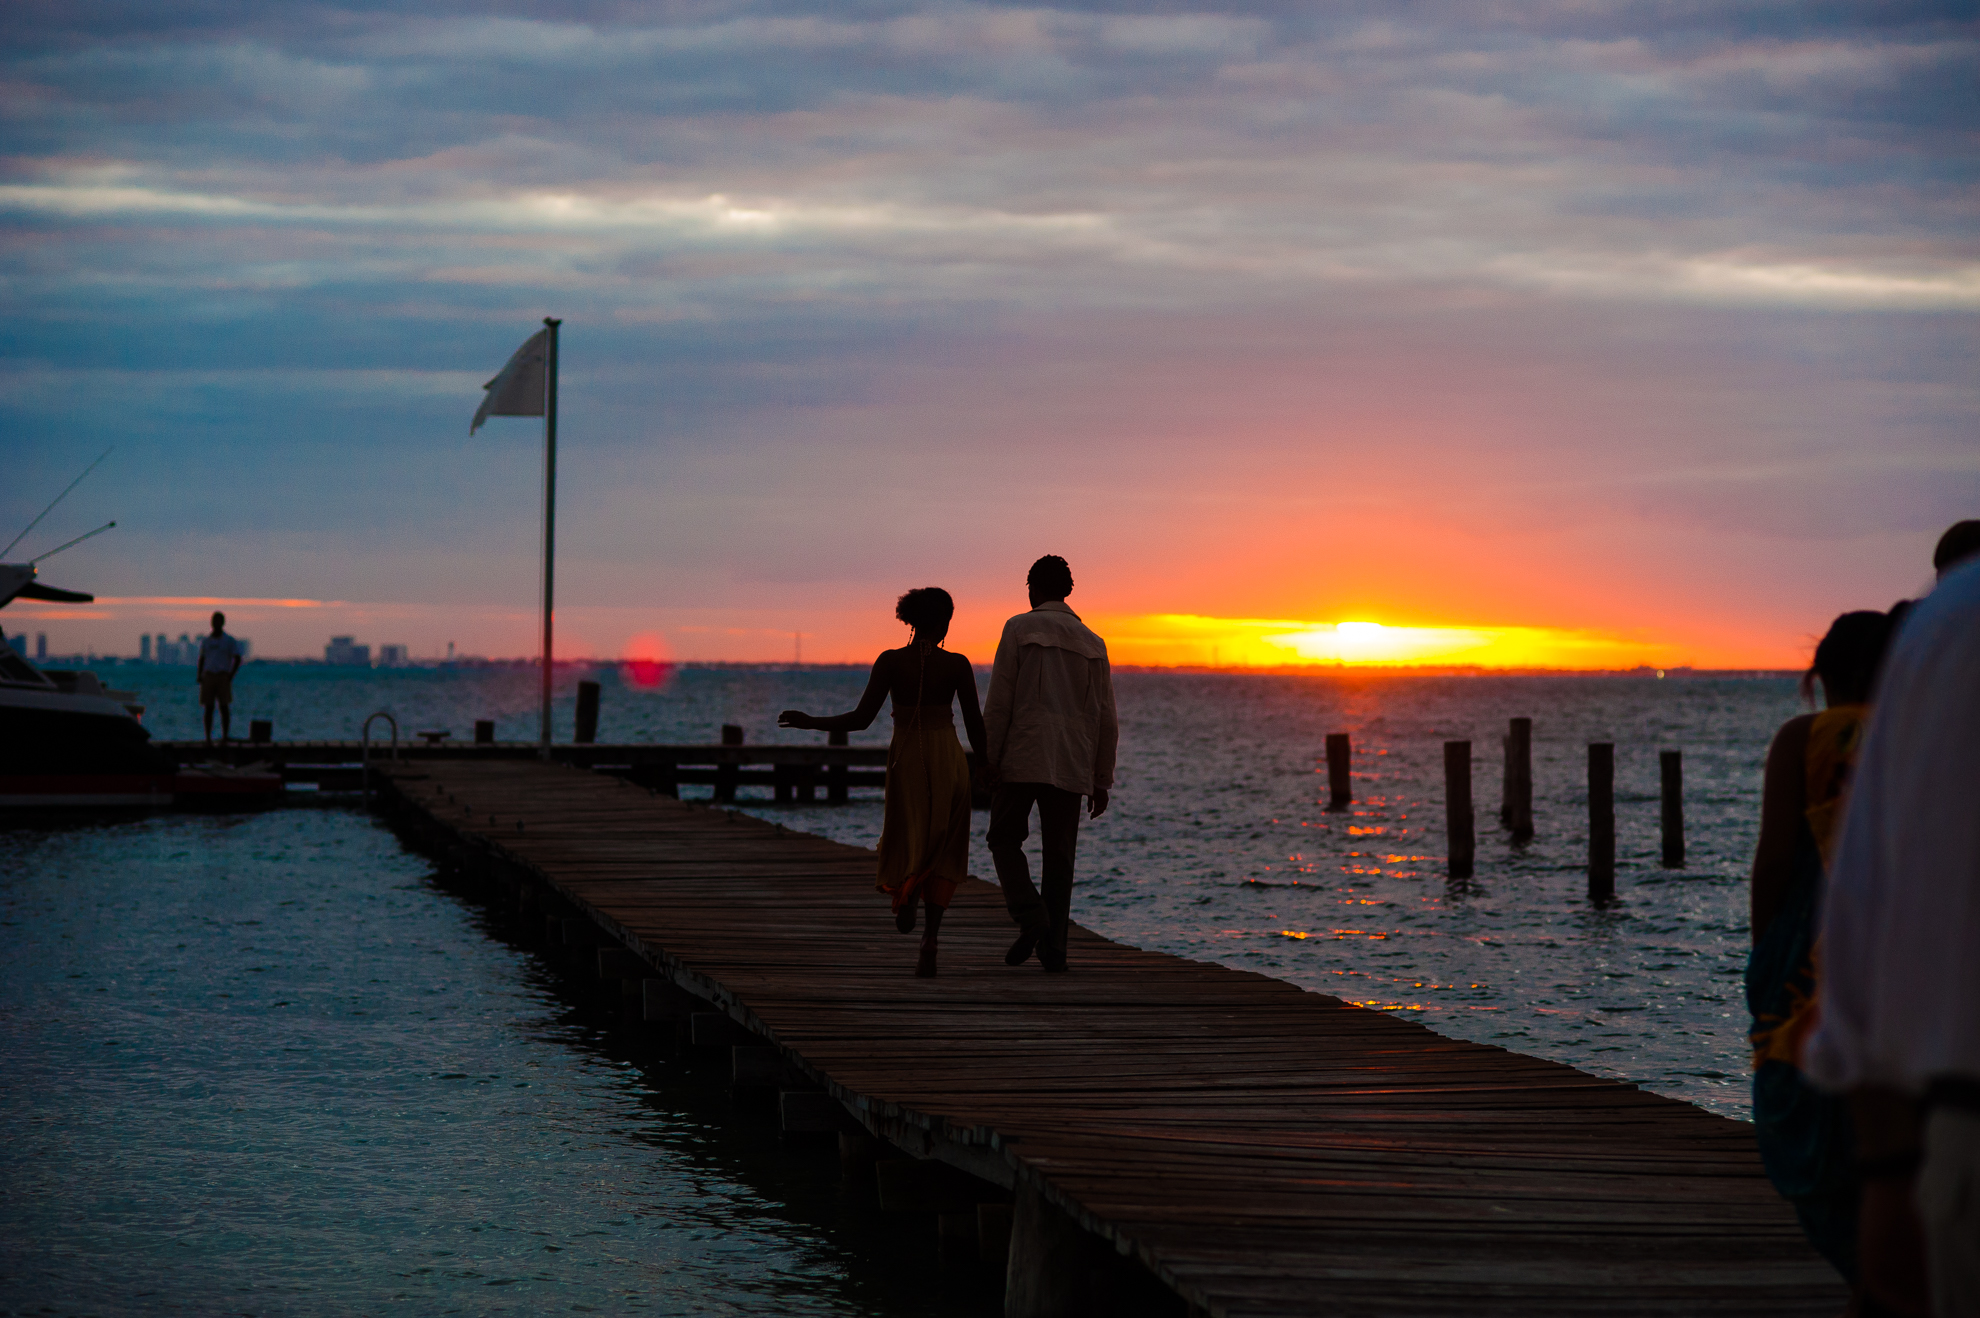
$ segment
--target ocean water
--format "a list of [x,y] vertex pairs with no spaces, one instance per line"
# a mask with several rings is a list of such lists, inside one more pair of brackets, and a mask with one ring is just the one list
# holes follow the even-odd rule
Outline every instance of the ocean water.
[[529,949],[498,916],[445,890],[425,862],[351,804],[309,803],[245,816],[167,815],[0,829],[0,1130],[0,1314],[340,1314],[993,1315],[1001,1311],[995,1279],[978,1265],[938,1267],[932,1223],[889,1216],[839,1181],[836,1148],[783,1144],[772,1111],[733,1106],[725,1061],[662,1050],[598,1001],[598,984]]
[[[586,1312],[896,1314],[996,1312],[995,1281],[935,1263],[934,1242],[840,1191],[833,1154],[782,1149],[769,1114],[733,1111],[717,1067],[654,1051],[486,911],[459,897],[348,799],[296,792],[290,807],[244,816],[159,815],[0,823],[0,1027],[9,1079],[0,1089],[0,1313]],[[1123,737],[1114,807],[1082,827],[1075,918],[1123,941],[1266,973],[1473,1039],[1547,1056],[1744,1117],[1746,886],[1767,740],[1800,705],[1785,678],[1295,676],[1119,673]],[[388,708],[408,731],[494,717],[504,738],[533,735],[535,683],[528,671],[349,671],[253,664],[238,679],[237,726],[269,716],[281,738],[352,737],[365,714]],[[822,739],[773,727],[780,708],[838,713],[856,701],[862,672],[689,669],[658,690],[631,689],[605,669],[601,740],[712,741],[732,721],[753,741]],[[1617,743],[1618,898],[1598,908],[1585,897],[1585,744]],[[1473,741],[1479,858],[1468,883],[1445,877],[1442,742]],[[1497,826],[1500,736],[1513,715],[1533,717],[1536,838],[1514,847]],[[156,736],[198,735],[189,670],[127,667],[103,675],[146,699]],[[1657,751],[1684,751],[1689,854],[1684,870],[1658,867]],[[745,805],[793,826],[870,845],[882,822],[877,791],[846,805]],[[1354,737],[1355,803],[1327,813],[1323,738],[1339,730]],[[572,674],[560,675],[559,737],[570,730]],[[886,715],[854,743],[884,744]],[[993,874],[978,836],[971,868]]]

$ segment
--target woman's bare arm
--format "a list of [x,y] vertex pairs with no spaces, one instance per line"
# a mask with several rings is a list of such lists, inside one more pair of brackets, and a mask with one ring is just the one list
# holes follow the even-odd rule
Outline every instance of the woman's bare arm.
[[851,712],[835,716],[819,717],[795,710],[786,710],[779,716],[779,726],[783,727],[829,731],[862,731],[871,726],[887,696],[889,684],[884,671],[887,656],[884,651],[872,668],[867,687],[857,707]]
[[956,653],[954,657],[959,667],[956,684],[965,731],[973,753],[980,762],[984,761],[987,747],[987,739],[983,717],[979,705],[973,667],[965,656]]
[[1752,869],[1750,921],[1752,939],[1757,942],[1780,909],[1792,883],[1795,848],[1806,810],[1805,766],[1807,741],[1814,715],[1801,715],[1784,723],[1771,744],[1765,768],[1760,834]]

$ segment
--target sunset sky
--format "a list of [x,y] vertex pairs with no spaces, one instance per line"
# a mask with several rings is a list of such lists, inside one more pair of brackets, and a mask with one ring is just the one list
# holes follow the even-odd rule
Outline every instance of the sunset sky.
[[539,425],[502,418],[467,436],[482,385],[547,314],[563,316],[559,624],[565,653],[616,656],[650,632],[678,659],[775,659],[858,660],[902,638],[891,603],[908,586],[947,585],[961,606],[952,644],[985,661],[1037,554],[1064,553],[1084,612],[1127,662],[1796,666],[1832,616],[1919,592],[1940,530],[1980,511],[1980,188],[1975,188],[1980,27],[1971,5],[1732,3],[1017,8],[978,4],[16,4],[0,9],[0,218],[6,245],[0,384],[2,544],[106,447],[116,452],[7,559],[18,561],[113,518],[119,528],[46,564],[43,580],[101,594],[95,606],[10,605],[0,623],[64,650],[135,653],[138,633],[196,631],[216,599],[261,654],[316,654],[333,631],[425,653],[531,654],[538,567]]

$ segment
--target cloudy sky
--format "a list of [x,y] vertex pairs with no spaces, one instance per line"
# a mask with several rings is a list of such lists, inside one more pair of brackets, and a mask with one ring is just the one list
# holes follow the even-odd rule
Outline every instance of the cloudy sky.
[[856,659],[898,639],[892,596],[934,582],[958,595],[957,645],[986,653],[1035,555],[1062,552],[1122,659],[1255,658],[1261,636],[1308,654],[1343,620],[1527,638],[1557,661],[1792,665],[1835,613],[1917,592],[1943,526],[1980,512],[1980,260],[1973,4],[1573,3],[1029,7],[947,4],[75,4],[16,2],[0,10],[4,265],[1,518],[10,536],[106,447],[115,453],[10,559],[116,518],[118,529],[43,566],[43,579],[103,595],[93,608],[9,607],[7,630],[47,630],[53,648],[134,652],[138,631],[188,631],[216,598],[263,653],[311,653],[334,630],[433,652],[528,653],[537,582],[540,429],[518,418],[466,435],[482,384],[547,314],[564,317],[559,619],[572,652],[614,655],[647,632],[683,658],[759,658]]

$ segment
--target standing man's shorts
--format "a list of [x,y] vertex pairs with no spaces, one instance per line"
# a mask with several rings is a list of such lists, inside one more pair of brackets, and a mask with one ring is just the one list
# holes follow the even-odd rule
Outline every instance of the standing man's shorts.
[[199,676],[200,704],[204,707],[210,707],[217,704],[224,708],[231,706],[231,673],[218,673],[202,672]]

